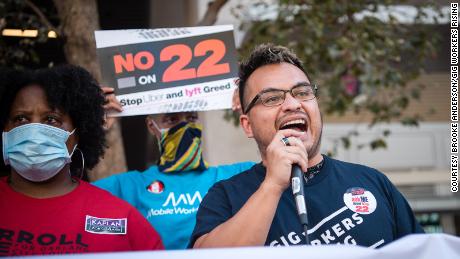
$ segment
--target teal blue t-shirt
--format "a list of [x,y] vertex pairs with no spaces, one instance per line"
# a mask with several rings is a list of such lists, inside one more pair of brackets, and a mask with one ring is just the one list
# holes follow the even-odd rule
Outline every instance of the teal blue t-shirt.
[[132,171],[115,175],[95,182],[93,184],[112,193],[114,195],[128,202],[139,210],[153,226],[161,236],[164,245],[166,249],[186,249],[191,234],[196,222],[196,214],[203,197],[205,196],[209,188],[219,181],[233,176],[252,167],[256,163],[250,162],[244,162],[235,164],[210,167],[204,171],[191,171],[176,173],[161,173],[155,165],[143,172]]

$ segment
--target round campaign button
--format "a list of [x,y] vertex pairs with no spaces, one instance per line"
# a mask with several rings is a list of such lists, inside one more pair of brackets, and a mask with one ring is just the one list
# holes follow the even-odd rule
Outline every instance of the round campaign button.
[[148,187],[147,185],[147,190],[152,193],[158,194],[163,192],[165,186],[164,186],[163,182],[156,180],[155,179]]
[[365,189],[360,187],[355,187],[347,189],[346,193],[344,193],[343,198],[345,204],[348,208],[354,212],[361,214],[369,214],[374,212],[377,206],[377,202],[373,194]]

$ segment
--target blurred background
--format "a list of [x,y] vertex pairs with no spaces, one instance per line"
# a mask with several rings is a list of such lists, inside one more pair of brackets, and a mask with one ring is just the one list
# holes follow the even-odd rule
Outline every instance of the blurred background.
[[[83,66],[100,79],[94,43],[94,30],[179,27],[233,24],[235,28],[235,39],[240,59],[255,45],[264,42],[273,42],[293,48],[303,60],[312,80],[320,86],[319,98],[324,122],[322,152],[342,160],[369,165],[385,173],[405,196],[427,232],[441,232],[460,235],[460,196],[450,192],[449,148],[450,102],[450,1],[328,1],[170,0],[100,1],[92,0],[2,0],[0,4],[0,65],[22,69],[50,66],[67,62]],[[89,177],[93,180],[129,170],[144,170],[156,161],[158,154],[157,142],[147,132],[143,116],[123,117],[108,133],[109,147],[105,158]],[[245,137],[237,122],[237,115],[229,111],[211,111],[199,113],[203,124],[205,158],[212,165],[249,160],[260,161],[255,142]]]

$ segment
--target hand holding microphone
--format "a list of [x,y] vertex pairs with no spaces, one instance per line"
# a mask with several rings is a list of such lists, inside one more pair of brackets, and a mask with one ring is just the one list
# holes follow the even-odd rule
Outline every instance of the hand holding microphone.
[[[308,155],[305,147],[299,137],[306,133],[288,129],[278,131],[270,144],[267,148],[266,160],[267,174],[265,180],[273,185],[278,186],[281,193],[291,185],[300,221],[303,226],[305,233],[307,233],[308,219],[307,212],[307,208],[305,203],[304,184],[303,172],[307,172],[308,168]],[[308,235],[306,234],[307,245],[309,244]]]
[[[292,164],[298,164],[302,171],[306,171],[308,167],[308,156],[305,148],[301,140],[297,139],[305,133],[290,129],[285,129],[277,132],[271,143],[267,146],[264,162],[267,169],[267,173],[264,181],[271,186],[273,186],[281,193],[291,185],[291,174]],[[289,146],[285,145],[282,141],[286,136],[290,144]]]
[[[292,164],[291,175],[291,186],[294,198],[296,205],[298,215],[301,223],[304,229],[306,240],[306,244],[309,245],[308,230],[308,216],[305,198],[305,193],[303,179],[303,173],[300,167],[296,164]],[[287,146],[290,146],[289,138],[284,137],[286,138],[282,138],[282,142]]]

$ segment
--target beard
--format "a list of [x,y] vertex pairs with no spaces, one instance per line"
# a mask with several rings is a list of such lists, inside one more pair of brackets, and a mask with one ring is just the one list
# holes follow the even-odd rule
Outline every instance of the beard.
[[322,134],[322,124],[321,126],[319,136],[313,143],[311,147],[309,148],[307,148],[307,153],[309,158],[316,156],[319,153],[321,144]]
[[320,121],[319,134],[317,139],[315,140],[310,148],[307,148],[307,153],[309,158],[316,156],[319,152],[322,138],[323,122],[323,117],[321,111],[320,114]]

